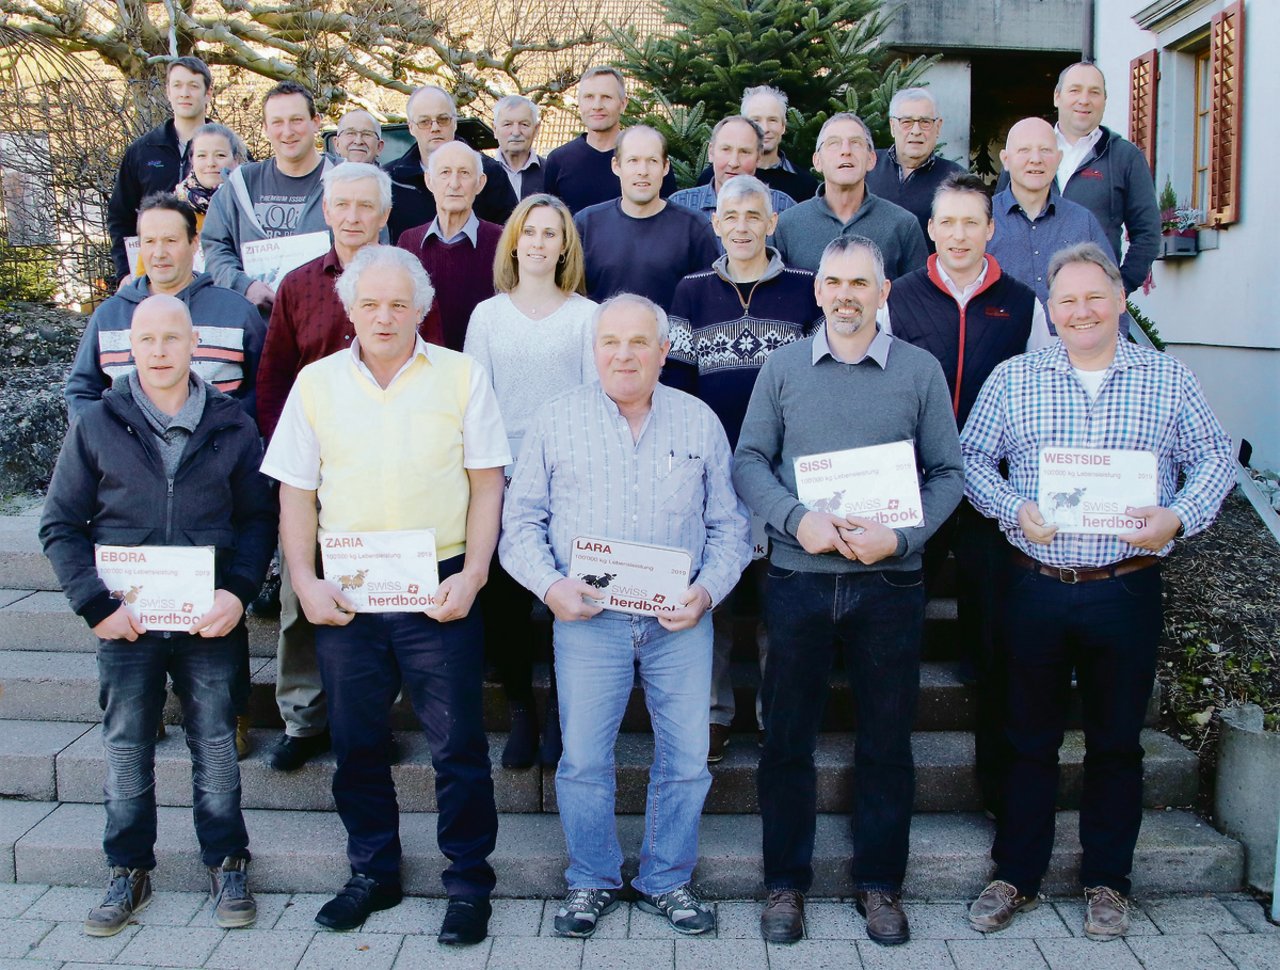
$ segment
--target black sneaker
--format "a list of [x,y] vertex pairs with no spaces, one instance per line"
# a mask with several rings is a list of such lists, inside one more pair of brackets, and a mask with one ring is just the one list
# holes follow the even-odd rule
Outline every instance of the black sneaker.
[[132,917],[148,905],[152,897],[148,870],[116,866],[112,867],[106,894],[98,906],[92,909],[84,921],[84,933],[89,936],[104,937],[117,934],[127,925]]
[[573,889],[567,894],[554,919],[554,930],[557,935],[576,938],[590,937],[594,932],[600,917],[614,910],[619,904],[618,891],[613,889]]
[[437,939],[439,944],[454,946],[468,946],[480,943],[487,937],[488,922],[492,912],[490,901],[484,897],[450,897]]
[[278,618],[281,612],[281,602],[280,597],[281,579],[278,573],[270,576],[265,580],[256,597],[249,605],[246,612],[255,617],[271,619]]
[[391,908],[399,904],[404,897],[400,883],[389,884],[381,883],[365,875],[353,874],[341,891],[321,908],[314,919],[317,924],[335,930],[350,930],[361,926],[371,913]]
[[268,754],[268,763],[273,769],[286,772],[294,771],[301,768],[308,760],[331,749],[331,740],[330,733],[326,730],[318,735],[306,737],[296,737],[284,734]]
[[697,898],[688,884],[663,894],[652,896],[640,892],[637,907],[643,911],[664,916],[673,929],[685,935],[698,935],[714,929],[716,924],[715,912],[709,906]]
[[209,866],[210,886],[210,895],[214,908],[214,921],[220,928],[237,928],[249,926],[256,920],[257,912],[256,903],[247,885],[247,859],[227,857],[221,866]]

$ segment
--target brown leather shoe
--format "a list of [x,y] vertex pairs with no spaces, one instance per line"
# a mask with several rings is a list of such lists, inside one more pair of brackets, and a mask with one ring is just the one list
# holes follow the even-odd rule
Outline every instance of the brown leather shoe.
[[799,941],[804,935],[804,895],[796,889],[781,889],[770,892],[761,915],[761,935],[766,942],[779,943],[793,943]]
[[1020,893],[1018,889],[1011,884],[1002,880],[992,880],[970,906],[968,916],[970,925],[974,930],[985,933],[1003,930],[1009,926],[1018,912],[1034,910],[1038,905],[1039,896],[1029,897]]
[[1086,904],[1084,931],[1087,938],[1097,941],[1108,941],[1122,936],[1130,929],[1129,901],[1124,895],[1108,886],[1086,887],[1084,893]]
[[715,723],[710,723],[709,728],[709,747],[707,760],[708,764],[714,764],[719,762],[723,759],[726,747],[729,742],[729,735],[730,731],[728,726]]
[[881,945],[895,945],[907,942],[910,937],[909,924],[902,906],[900,893],[893,893],[876,890],[854,892],[855,905],[859,913],[865,917],[868,936],[874,942]]

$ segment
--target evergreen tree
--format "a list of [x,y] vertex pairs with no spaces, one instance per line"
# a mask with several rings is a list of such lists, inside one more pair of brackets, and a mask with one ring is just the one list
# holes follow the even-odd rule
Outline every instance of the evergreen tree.
[[638,83],[627,111],[631,119],[653,125],[668,138],[673,165],[681,184],[690,185],[703,165],[711,128],[718,119],[738,112],[743,89],[766,83],[785,91],[789,98],[788,129],[784,147],[797,165],[808,165],[821,124],[836,111],[854,111],[868,123],[880,147],[889,143],[888,105],[897,89],[918,84],[922,74],[937,58],[918,57],[908,60],[882,47],[880,39],[888,23],[880,0],[665,0],[665,19],[676,29],[668,35],[639,39],[634,29],[613,30],[613,40],[622,52],[619,66]]

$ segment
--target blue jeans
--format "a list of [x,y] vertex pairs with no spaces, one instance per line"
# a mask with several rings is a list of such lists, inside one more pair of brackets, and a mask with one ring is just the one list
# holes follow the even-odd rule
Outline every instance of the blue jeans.
[[107,775],[104,791],[107,820],[103,845],[110,865],[151,870],[155,867],[156,809],[154,786],[154,747],[165,699],[167,675],[182,706],[185,733],[192,760],[193,815],[204,864],[220,865],[226,857],[248,857],[248,837],[240,805],[241,791],[235,740],[235,713],[244,688],[241,677],[243,628],[225,637],[208,639],[187,634],[146,633],[133,643],[123,640],[100,641],[97,653]]
[[606,611],[587,621],[554,622],[555,664],[564,750],[556,775],[557,800],[570,860],[566,875],[569,888],[621,888],[622,853],[615,824],[615,742],[638,667],[654,734],[654,759],[650,771],[639,873],[632,886],[654,896],[689,883],[697,860],[700,816],[711,779],[707,764],[712,643],[712,623],[709,611],[691,630],[667,632],[655,619]]
[[914,786],[911,733],[916,711],[925,598],[921,571],[885,571],[833,574],[780,570],[770,565],[765,608],[771,646],[763,680],[765,741],[757,776],[763,829],[765,883],[768,890],[795,889],[807,893],[813,881],[812,859],[816,824],[816,775],[814,759],[835,651],[841,649],[856,708],[852,881],[856,890],[900,891],[906,867]]
[[1085,740],[1084,776],[1079,821],[1082,860],[1080,879],[1083,886],[1105,885],[1128,895],[1133,857],[1142,819],[1143,749],[1140,736],[1154,682],[1157,652],[1162,630],[1162,583],[1158,565],[1123,576],[1073,585],[1023,569],[1018,570],[1008,593],[1005,616],[1008,657],[1007,739],[1012,758],[992,854],[1000,877],[1027,894],[1036,894],[1049,863],[1054,839],[1058,759],[1068,715],[1072,669],[1076,670]]
[[[441,878],[448,896],[489,897],[496,877],[487,860],[496,845],[497,819],[482,707],[483,644],[480,614],[474,605],[468,617],[442,624],[421,613],[358,613],[347,626],[316,626],[316,651],[324,689],[329,699],[329,723],[337,765],[332,785],[336,807],[348,834],[348,858],[353,871],[392,885],[400,883],[401,846],[398,829],[398,807],[390,760],[390,711],[402,686],[422,726],[431,751],[436,786],[439,848],[449,863]],[[461,555],[439,563],[441,580],[461,569]]]

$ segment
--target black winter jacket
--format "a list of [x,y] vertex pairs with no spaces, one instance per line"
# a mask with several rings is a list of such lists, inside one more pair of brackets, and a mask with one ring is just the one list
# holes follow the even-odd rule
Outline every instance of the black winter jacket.
[[179,149],[178,137],[174,123],[171,119],[143,135],[130,144],[121,161],[107,210],[107,227],[111,242],[111,254],[119,280],[133,271],[128,264],[124,240],[137,234],[137,210],[144,197],[155,192],[171,191],[185,176],[186,159]]
[[264,454],[256,428],[237,401],[207,385],[205,410],[186,447],[172,481],[166,478],[152,430],[131,395],[127,375],[121,378],[73,422],[62,447],[45,504],[38,535],[73,610],[93,628],[119,607],[95,572],[94,544],[215,546],[215,588],[229,590],[246,605],[256,596],[276,546],[277,506],[268,481],[259,471]]

